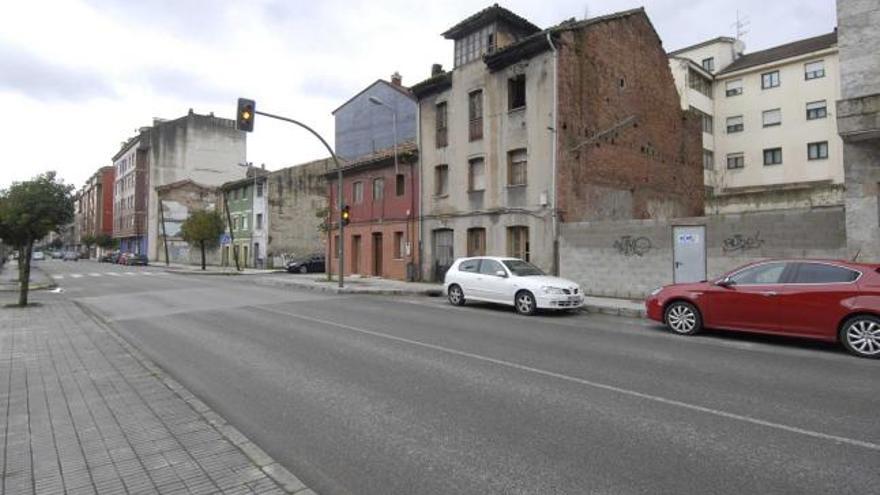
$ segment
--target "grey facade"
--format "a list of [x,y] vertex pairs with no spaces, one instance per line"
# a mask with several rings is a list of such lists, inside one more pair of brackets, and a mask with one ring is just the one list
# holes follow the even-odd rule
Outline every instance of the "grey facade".
[[[402,86],[398,75],[394,75],[390,83],[382,80],[378,80],[353,97],[334,111],[335,125],[335,152],[339,157],[349,161],[364,157],[393,146],[394,142],[393,116],[395,111],[397,116],[397,144],[416,140],[416,119],[418,105],[408,89]],[[375,98],[387,106],[374,104],[369,98]]]
[[860,261],[880,261],[880,55],[880,32],[876,29],[880,22],[880,2],[865,0],[838,0],[838,13],[841,86],[841,99],[837,104],[838,130],[844,141],[844,167],[846,190],[846,223],[848,256],[858,255]]

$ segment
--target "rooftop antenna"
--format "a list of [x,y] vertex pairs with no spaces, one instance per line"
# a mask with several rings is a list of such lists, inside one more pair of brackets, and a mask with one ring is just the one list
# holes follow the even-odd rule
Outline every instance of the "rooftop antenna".
[[742,41],[743,37],[749,32],[747,28],[750,26],[750,21],[748,17],[740,13],[739,9],[737,9],[736,14],[736,22],[732,26],[736,31],[736,40]]

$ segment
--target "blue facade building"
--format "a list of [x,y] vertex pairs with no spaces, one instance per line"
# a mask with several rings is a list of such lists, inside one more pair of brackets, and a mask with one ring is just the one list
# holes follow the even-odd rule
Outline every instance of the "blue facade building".
[[402,86],[400,74],[394,73],[390,81],[378,80],[350,99],[332,112],[335,118],[335,151],[340,158],[351,161],[373,154],[378,151],[391,148],[394,143],[393,115],[397,116],[397,144],[416,141],[416,124],[418,104],[408,89]]

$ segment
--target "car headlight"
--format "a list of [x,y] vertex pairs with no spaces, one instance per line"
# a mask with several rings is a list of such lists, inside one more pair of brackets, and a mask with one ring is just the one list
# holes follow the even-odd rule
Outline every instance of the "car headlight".
[[549,286],[543,286],[542,289],[544,293],[549,294],[561,295],[565,293],[564,292],[562,288]]
[[658,294],[658,293],[662,291],[663,287],[659,287],[657,288],[656,288],[650,292],[650,296],[654,296]]

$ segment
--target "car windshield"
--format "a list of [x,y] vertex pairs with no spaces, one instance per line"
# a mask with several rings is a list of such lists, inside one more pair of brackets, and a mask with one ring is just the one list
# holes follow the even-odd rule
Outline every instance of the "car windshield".
[[544,275],[544,272],[530,263],[520,260],[504,260],[503,263],[515,276],[540,276]]

